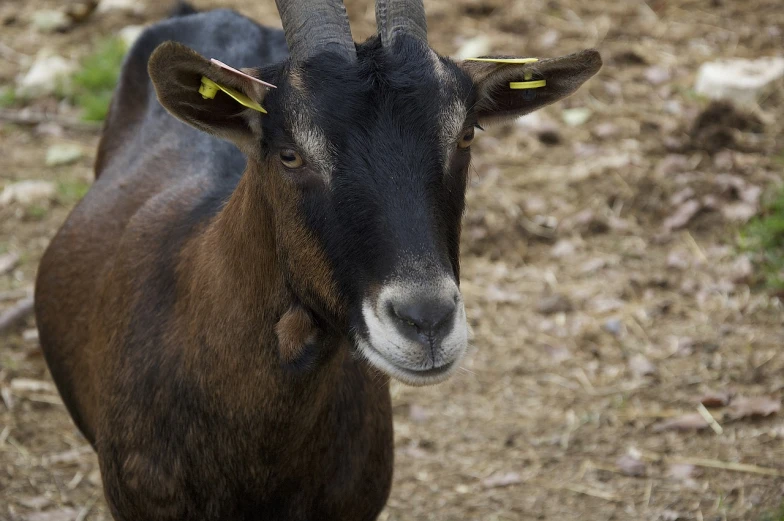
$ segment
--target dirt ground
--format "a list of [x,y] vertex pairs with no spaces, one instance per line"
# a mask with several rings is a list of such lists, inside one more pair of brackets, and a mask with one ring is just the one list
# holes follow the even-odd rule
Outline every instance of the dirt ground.
[[[779,300],[750,286],[755,270],[737,246],[739,224],[758,211],[760,193],[782,182],[784,99],[780,88],[751,111],[711,105],[692,90],[699,65],[717,58],[781,55],[784,41],[784,8],[779,0],[659,0],[615,2],[608,0],[427,0],[431,45],[444,54],[453,54],[467,43],[483,43],[490,53],[552,57],[595,45],[606,61],[601,73],[572,98],[524,120],[491,128],[477,138],[464,230],[462,286],[475,339],[463,371],[444,385],[425,389],[393,385],[396,440],[395,488],[381,520],[719,520],[780,521],[784,491],[784,412],[777,410],[784,392],[784,308]],[[0,519],[37,521],[108,520],[95,458],[74,427],[52,386],[29,318],[0,338]],[[32,102],[34,110],[59,114],[60,122],[31,125],[0,121],[0,189],[16,181],[45,178],[64,186],[90,182],[98,131],[73,127],[74,110],[50,97]],[[49,0],[4,0],[0,6],[0,85],[13,84],[30,57],[44,47],[71,59],[86,55],[98,41],[128,25],[152,22],[164,15],[167,2],[140,1],[142,12],[95,14],[69,31],[42,36],[29,26],[33,11],[63,5]],[[18,265],[0,277],[0,314],[22,300],[33,284],[38,258],[75,201],[60,192],[49,205],[32,209],[18,203],[0,204],[0,254],[18,254]],[[279,26],[273,2],[197,0],[198,9],[228,5],[263,22]],[[72,165],[48,168],[43,161],[48,146],[63,142],[82,144],[87,155]],[[375,31],[371,3],[346,2],[358,40]],[[711,415],[721,426],[708,427],[702,415]]]

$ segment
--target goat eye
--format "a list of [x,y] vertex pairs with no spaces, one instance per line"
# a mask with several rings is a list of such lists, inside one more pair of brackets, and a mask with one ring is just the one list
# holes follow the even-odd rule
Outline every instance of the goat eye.
[[301,156],[297,151],[290,149],[282,149],[279,153],[279,157],[281,162],[286,168],[293,169],[300,168],[303,164],[303,160]]
[[468,148],[472,143],[474,139],[475,135],[475,129],[472,127],[464,131],[464,132],[460,139],[458,143],[458,147],[462,149]]

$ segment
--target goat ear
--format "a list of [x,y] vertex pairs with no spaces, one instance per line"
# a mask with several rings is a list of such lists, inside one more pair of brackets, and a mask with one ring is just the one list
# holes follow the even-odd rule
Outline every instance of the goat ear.
[[245,106],[220,89],[213,89],[214,98],[205,98],[200,92],[203,77],[230,89],[260,105],[269,89],[243,74],[258,77],[258,71],[245,69],[239,73],[215,64],[184,45],[173,42],[165,42],[156,48],[148,61],[148,71],[161,105],[175,117],[196,128],[235,143],[243,150],[252,150],[260,137],[261,131],[260,113]]
[[[507,62],[477,61],[466,60],[460,63],[461,68],[471,76],[478,93],[478,98],[475,108],[480,123],[491,123],[498,120],[519,117],[571,95],[586,81],[598,72],[602,64],[601,56],[596,50],[590,49],[562,57],[526,63],[513,63],[515,59],[503,58],[487,58],[487,60],[498,59]],[[510,88],[510,83],[531,81],[545,80],[546,85],[538,88],[518,90]]]

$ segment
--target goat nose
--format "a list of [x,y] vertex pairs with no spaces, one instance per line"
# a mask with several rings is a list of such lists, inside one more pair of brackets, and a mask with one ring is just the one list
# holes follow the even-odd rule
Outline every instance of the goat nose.
[[406,336],[422,343],[432,344],[440,333],[450,328],[457,306],[457,295],[443,295],[414,298],[399,302],[391,302],[391,307],[398,329]]

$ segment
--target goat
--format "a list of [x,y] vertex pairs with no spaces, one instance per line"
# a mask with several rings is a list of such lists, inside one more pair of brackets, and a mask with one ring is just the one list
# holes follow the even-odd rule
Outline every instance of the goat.
[[[571,94],[602,66],[594,50],[532,63],[525,60],[452,61],[429,48],[423,0],[376,0],[378,34],[358,45],[352,40],[345,8],[340,0],[276,0],[284,31],[265,28],[230,10],[176,16],[147,28],[127,55],[97,152],[94,184],[57,233],[41,261],[35,293],[35,311],[44,355],[69,414],[98,455],[107,502],[115,520],[374,520],[383,508],[390,490],[393,467],[393,436],[388,377],[417,386],[443,381],[455,370],[467,348],[466,318],[459,287],[459,240],[474,127],[496,120],[517,117]],[[533,91],[512,90],[509,82],[532,80],[547,84]],[[217,93],[201,95],[202,77]],[[234,70],[207,60],[211,57],[244,69]]]

